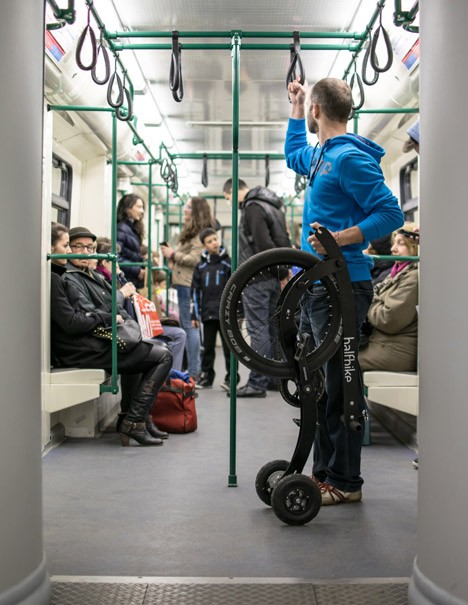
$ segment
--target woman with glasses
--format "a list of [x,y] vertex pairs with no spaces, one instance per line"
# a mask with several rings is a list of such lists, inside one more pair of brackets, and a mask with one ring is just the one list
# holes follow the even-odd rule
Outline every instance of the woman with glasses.
[[[141,249],[144,236],[144,227],[143,220],[145,209],[142,199],[138,196],[134,194],[126,194],[120,200],[117,207],[117,241],[120,246],[119,260],[121,263],[130,262],[143,262],[143,255]],[[142,266],[121,267],[127,280],[131,282],[139,289],[144,287],[146,269]]]
[[[96,327],[109,326],[112,320],[111,313],[96,306],[89,299],[85,306],[83,293],[78,290],[72,281],[63,278],[67,271],[67,259],[53,259],[51,269],[51,352],[53,365],[63,367],[94,368],[104,369],[109,372],[112,365],[111,342],[97,338],[92,333]],[[122,394],[124,414],[121,418],[119,429],[122,445],[128,446],[130,437],[142,446],[156,446],[164,444],[162,440],[167,434],[159,432],[150,419],[150,412],[156,397],[171,368],[172,357],[168,349],[150,341],[142,341],[129,353],[118,352],[118,370],[120,374],[131,377],[132,391]],[[92,235],[87,229],[87,235],[81,227],[74,230],[75,239],[71,245],[68,228],[60,224],[53,222],[51,232],[51,254],[82,254],[94,252]],[[117,314],[117,324],[124,321],[122,315]],[[81,238],[87,238],[92,241],[75,241]],[[81,231],[80,237],[76,237],[77,230]],[[89,259],[80,259],[88,263]],[[80,245],[83,249],[78,252]]]
[[199,238],[201,231],[209,227],[216,227],[216,223],[207,200],[201,197],[193,197],[184,205],[184,224],[175,249],[168,244],[160,245],[163,256],[169,260],[169,265],[172,270],[172,284],[177,291],[180,322],[182,328],[186,331],[187,337],[186,349],[188,366],[187,370],[197,383],[200,378],[201,367],[200,350],[200,329],[192,326],[190,307],[190,294],[193,272],[200,259],[204,248]]

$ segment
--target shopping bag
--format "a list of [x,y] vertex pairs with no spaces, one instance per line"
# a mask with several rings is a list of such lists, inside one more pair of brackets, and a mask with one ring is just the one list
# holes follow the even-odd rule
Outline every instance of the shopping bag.
[[138,323],[140,326],[143,338],[149,339],[158,336],[163,333],[161,322],[154,303],[141,295],[137,293],[135,293],[132,298]]
[[197,416],[195,403],[195,399],[198,395],[195,388],[195,384],[192,378],[187,382],[179,378],[168,378],[165,383],[161,388],[154,402],[151,412],[152,419],[159,429],[164,430],[170,433],[188,433],[197,430]]

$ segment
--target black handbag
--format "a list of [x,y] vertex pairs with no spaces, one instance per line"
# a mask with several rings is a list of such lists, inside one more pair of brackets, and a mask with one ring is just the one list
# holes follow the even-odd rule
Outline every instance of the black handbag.
[[[142,340],[142,336],[139,324],[135,321],[131,319],[127,319],[122,323],[117,323],[117,347],[120,352],[124,353],[128,353],[134,350]],[[103,340],[112,341],[112,327],[106,326],[98,326],[90,333],[95,337]]]

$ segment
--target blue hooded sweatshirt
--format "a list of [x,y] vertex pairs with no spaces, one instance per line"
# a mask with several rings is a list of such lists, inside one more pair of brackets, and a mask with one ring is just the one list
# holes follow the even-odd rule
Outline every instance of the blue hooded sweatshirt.
[[300,175],[308,175],[309,181],[305,197],[301,249],[317,254],[307,241],[311,224],[317,222],[333,232],[341,231],[353,226],[358,226],[364,237],[364,242],[341,247],[346,260],[351,281],[371,280],[370,270],[373,265],[372,259],[361,252],[368,247],[368,242],[388,234],[401,227],[404,222],[404,217],[396,198],[385,184],[383,174],[379,164],[385,152],[382,147],[372,141],[361,136],[349,133],[328,139],[321,148],[318,144],[315,148],[308,144],[305,126],[305,119],[296,119],[290,118],[285,143],[285,153],[287,166]]

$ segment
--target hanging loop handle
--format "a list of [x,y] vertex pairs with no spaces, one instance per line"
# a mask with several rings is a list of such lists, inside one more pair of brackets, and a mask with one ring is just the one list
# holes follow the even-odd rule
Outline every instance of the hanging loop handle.
[[267,187],[269,186],[270,178],[270,157],[271,156],[267,155],[265,157],[265,187]]
[[[362,76],[362,80],[367,86],[371,86],[377,83],[380,73],[374,70],[374,75],[372,79],[367,79],[367,71],[369,59],[370,58],[372,39],[369,31],[369,42],[365,52],[362,64],[361,74]],[[378,63],[376,56],[374,60]]]
[[363,84],[360,76],[356,70],[356,63],[355,66],[355,70],[351,77],[350,82],[351,93],[353,93],[353,88],[356,81],[359,91],[359,102],[356,103],[353,98],[352,110],[356,111],[362,108],[365,101],[365,97]]
[[[108,84],[107,95],[107,100],[109,105],[115,109],[120,108],[123,103],[124,99],[124,93],[122,81],[117,71],[117,59],[116,59],[114,72],[111,77]],[[118,85],[117,86],[118,94],[116,100],[113,100],[112,95],[114,84]]]
[[126,76],[124,74],[123,89],[123,96],[126,101],[127,108],[126,113],[123,109],[123,104],[119,107],[118,107],[116,112],[116,116],[119,120],[127,122],[133,118],[133,102],[130,91],[125,85]]
[[[80,36],[77,45],[75,55],[76,62],[79,68],[85,71],[93,70],[97,60],[97,52],[96,47],[97,45],[96,36],[93,29],[90,24],[90,8],[88,8],[87,24]],[[91,46],[92,57],[90,62],[87,66],[82,62],[81,57],[83,47],[88,35]]]
[[[382,24],[382,10],[381,8],[379,18],[379,25],[375,31],[372,38],[370,54],[370,63],[375,72],[382,73],[389,70],[393,62],[393,52],[389,35]],[[382,67],[380,67],[377,56],[377,45],[381,30],[387,53],[387,63]]]
[[203,154],[203,164],[201,181],[202,185],[206,188],[208,185],[208,173],[207,166],[208,158],[207,154]]
[[[293,44],[290,45],[290,65],[287,73],[286,80],[286,87],[288,87],[288,84],[296,80],[299,75],[299,83],[303,85],[305,81],[305,73],[300,54],[300,36],[299,31],[293,31]],[[296,71],[297,68],[298,74]]]
[[169,87],[172,92],[174,100],[177,102],[181,102],[184,96],[183,81],[182,77],[181,46],[179,42],[179,34],[177,30],[174,30],[172,34],[172,50],[169,79]]
[[[104,45],[103,34],[102,29],[101,31],[100,38],[96,53],[96,61],[91,71],[92,78],[95,83],[99,85],[105,85],[108,81],[110,77],[110,61],[108,51]],[[101,55],[104,62],[104,76],[101,80],[97,74],[97,69],[99,61]]]

